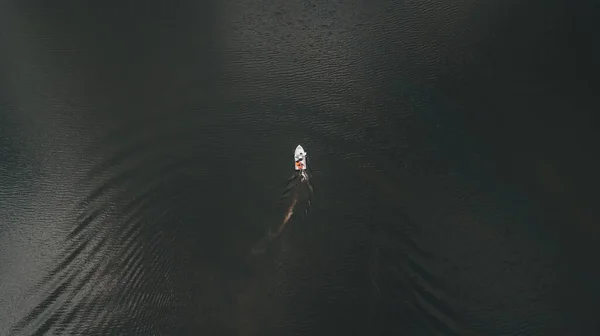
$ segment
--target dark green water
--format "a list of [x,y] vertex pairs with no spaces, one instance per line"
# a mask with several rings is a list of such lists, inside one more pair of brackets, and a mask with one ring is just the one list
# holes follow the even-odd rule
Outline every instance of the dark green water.
[[[238,1],[211,3],[184,1],[156,3],[0,2],[0,335],[592,335],[600,332],[597,317],[600,275],[595,265],[600,235],[595,195],[598,186],[597,127],[598,50],[593,47],[596,9],[591,5],[535,1],[516,2]],[[308,216],[294,216],[264,254],[252,255],[251,250],[268,231],[281,225],[286,209],[278,201],[293,170],[293,149],[300,143],[309,153],[315,191]]]

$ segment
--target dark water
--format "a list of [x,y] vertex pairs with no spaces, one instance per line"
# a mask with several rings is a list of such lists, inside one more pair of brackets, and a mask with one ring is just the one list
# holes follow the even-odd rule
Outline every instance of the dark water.
[[[600,230],[597,211],[598,133],[598,61],[596,8],[591,2],[503,1],[238,1],[212,3],[187,1],[122,3],[1,1],[0,10],[0,335],[68,334],[93,335],[598,335]],[[308,216],[294,216],[266,253],[256,256],[250,253],[266,232],[282,222],[285,210],[278,202],[293,168],[293,149],[301,143],[310,155],[315,192]]]

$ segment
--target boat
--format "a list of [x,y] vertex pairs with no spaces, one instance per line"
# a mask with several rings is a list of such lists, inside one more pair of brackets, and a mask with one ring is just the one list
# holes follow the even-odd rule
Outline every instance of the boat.
[[295,150],[294,156],[295,162],[295,170],[301,171],[305,171],[307,168],[306,158],[307,154],[301,145],[298,145]]

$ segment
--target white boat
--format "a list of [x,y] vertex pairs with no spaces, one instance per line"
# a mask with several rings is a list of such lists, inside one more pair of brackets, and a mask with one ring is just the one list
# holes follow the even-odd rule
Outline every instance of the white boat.
[[306,160],[307,153],[306,153],[301,145],[298,145],[295,150],[294,156],[295,162],[295,170],[303,171],[307,169],[307,165]]

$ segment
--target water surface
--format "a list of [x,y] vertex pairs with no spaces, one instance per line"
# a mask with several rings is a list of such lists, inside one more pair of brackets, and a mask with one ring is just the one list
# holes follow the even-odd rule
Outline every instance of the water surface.
[[[591,5],[566,6],[558,2],[426,2],[238,1],[210,3],[183,2],[110,5],[59,2],[55,4],[4,2],[0,5],[0,187],[0,334],[255,335],[318,334],[405,335],[589,335],[597,332],[598,272],[593,267],[599,234],[594,207],[598,162],[592,144],[597,141],[594,93],[597,53],[589,45],[593,26]],[[294,216],[264,254],[250,253],[267,231],[281,224],[286,210],[278,201],[293,170],[293,150],[299,143],[309,152],[315,191],[308,216]]]

